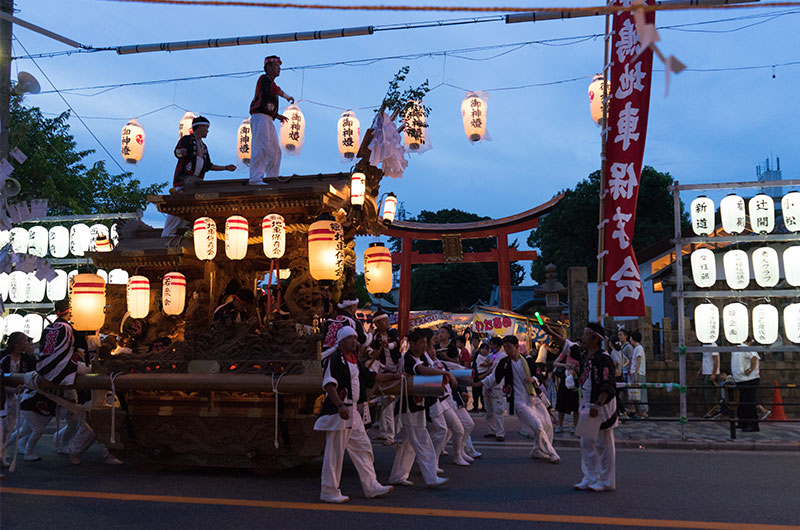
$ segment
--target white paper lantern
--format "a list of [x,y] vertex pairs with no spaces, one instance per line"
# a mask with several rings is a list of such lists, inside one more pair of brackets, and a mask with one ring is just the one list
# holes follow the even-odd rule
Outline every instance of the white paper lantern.
[[116,247],[119,243],[119,238],[118,227],[117,223],[113,223],[111,227],[110,232],[110,238],[112,246],[112,247]]
[[4,301],[8,301],[9,289],[9,277],[8,273],[4,272],[0,272],[0,300]]
[[90,238],[89,251],[94,252],[106,252],[111,251],[109,235],[109,228],[102,224],[95,224],[90,227]]
[[710,250],[705,248],[701,248],[692,252],[691,257],[691,265],[693,280],[696,286],[702,288],[712,287],[716,281],[716,265],[714,253]]
[[95,331],[101,329],[105,320],[105,284],[100,276],[93,274],[76,274],[70,282],[70,317],[74,329],[78,331]]
[[208,217],[202,217],[195,220],[193,232],[194,247],[197,258],[201,260],[213,260],[217,252],[217,233],[216,224],[214,220]]
[[397,200],[395,194],[390,192],[384,199],[384,204],[382,216],[382,219],[385,224],[390,224],[394,221],[397,205]]
[[300,154],[304,143],[305,130],[306,122],[303,113],[297,105],[291,104],[283,113],[287,120],[281,123],[280,132],[280,144],[286,154],[291,156]]
[[70,248],[70,230],[63,226],[53,226],[48,230],[49,246],[49,253],[54,258],[64,258],[68,255]]
[[6,316],[4,320],[5,328],[5,335],[6,337],[16,332],[20,332],[24,333],[25,325],[24,316],[20,314],[14,313]]
[[318,281],[337,280],[341,277],[344,271],[344,239],[342,227],[339,223],[328,220],[320,220],[311,224],[308,234],[309,271],[312,277]]
[[783,312],[784,322],[784,329],[787,339],[793,343],[800,343],[800,303],[794,303],[785,307]]
[[473,143],[479,142],[486,136],[487,124],[487,118],[488,96],[483,93],[472,92],[467,94],[462,102],[461,107],[462,119],[465,132],[468,140]]
[[48,230],[42,226],[33,226],[28,233],[28,253],[37,257],[44,257],[47,255],[48,247]]
[[251,159],[252,143],[252,130],[249,116],[240,125],[237,131],[237,154],[239,158],[245,165],[249,165]]
[[24,303],[27,301],[28,277],[27,273],[20,271],[14,271],[9,274],[9,298],[12,303]]
[[31,313],[24,316],[23,331],[34,343],[38,343],[41,338],[44,325],[44,320],[42,316],[34,313]]
[[28,274],[27,291],[26,297],[28,302],[39,303],[44,300],[47,286],[47,281],[44,279],[37,279],[35,271]]
[[715,224],[715,206],[713,200],[704,196],[700,196],[692,201],[690,208],[690,213],[693,232],[699,236],[706,236],[714,232]]
[[180,120],[179,123],[179,138],[192,133],[192,122],[195,117],[198,117],[192,112],[186,112]]
[[107,285],[109,283],[108,278],[108,274],[105,270],[101,269],[97,269],[96,274],[102,278]]
[[135,164],[142,158],[145,145],[145,134],[144,130],[136,119],[132,119],[122,128],[121,135],[121,152],[122,156],[127,163]]
[[778,308],[770,304],[760,304],[752,309],[753,333],[754,339],[760,344],[768,345],[776,342],[778,338],[779,318]]
[[791,232],[796,232],[800,231],[800,192],[792,191],[783,196],[781,201],[782,215],[786,229]]
[[82,257],[89,249],[91,241],[91,229],[86,225],[82,223],[78,223],[70,227],[70,251],[73,256]]
[[354,158],[360,146],[360,123],[353,110],[348,110],[343,112],[337,123],[337,138],[338,148],[342,157],[349,160]]
[[262,219],[262,229],[263,247],[266,257],[270,259],[278,259],[284,256],[285,250],[286,231],[284,218],[278,214],[269,214]]
[[746,224],[746,215],[744,199],[737,195],[733,194],[729,194],[720,201],[720,212],[723,230],[730,234],[740,234],[745,230]]
[[588,93],[589,97],[591,118],[600,127],[603,117],[603,107],[604,87],[605,83],[603,75],[596,74],[593,79],[588,88]]
[[146,317],[149,312],[150,300],[150,281],[144,276],[137,275],[129,278],[127,285],[126,295],[128,312],[130,313],[131,318],[138,319]]
[[11,239],[10,231],[8,230],[0,230],[0,249],[4,248],[4,247],[10,243]]
[[55,314],[50,314],[45,317],[45,325],[49,325],[55,322],[58,318],[59,317]]
[[726,305],[723,309],[723,322],[724,334],[727,341],[732,344],[740,344],[747,340],[748,336],[748,327],[749,317],[747,308],[744,304],[736,302]]
[[68,273],[68,283],[71,287],[72,282],[74,277],[78,275],[79,273],[77,269],[73,270]]
[[126,270],[120,269],[114,269],[109,272],[108,277],[108,282],[106,283],[117,285],[127,285],[129,275]]
[[768,247],[764,247],[754,250],[752,256],[753,274],[757,284],[762,287],[768,288],[776,286],[779,280],[779,260],[777,252],[774,248]]
[[225,249],[227,257],[232,260],[240,260],[244,258],[247,252],[249,232],[249,225],[247,219],[241,216],[231,216],[226,220],[225,239]]
[[291,274],[291,269],[287,268],[283,269],[279,269],[278,274],[278,279],[281,280],[286,280],[290,278]]
[[709,344],[717,341],[719,336],[719,309],[713,304],[708,303],[697,305],[694,312],[695,328],[698,341],[704,344]]
[[763,193],[760,193],[749,200],[748,207],[752,231],[755,233],[769,233],[773,231],[775,223],[774,201],[771,197]]
[[381,242],[370,243],[368,250],[367,248],[364,253],[364,276],[367,291],[373,294],[384,294],[390,292],[392,288],[392,260],[391,253]]
[[20,227],[15,227],[10,230],[10,240],[12,251],[18,254],[22,254],[27,253],[28,249],[29,239],[28,231],[24,228]]
[[176,272],[171,272],[164,275],[162,282],[162,304],[164,312],[168,315],[179,315],[183,310],[185,305],[186,289],[186,280],[183,274]]
[[785,249],[783,253],[783,261],[785,278],[788,284],[794,287],[800,287],[800,246],[792,246]]
[[408,108],[404,115],[404,124],[403,137],[404,143],[409,151],[421,151],[425,148],[427,131],[426,128],[426,118],[422,102],[418,101],[414,101]]
[[52,302],[56,302],[65,299],[67,295],[68,285],[68,277],[66,272],[62,270],[55,270],[56,277],[53,279],[47,282],[46,291],[47,298]]
[[723,257],[723,263],[726,282],[731,289],[745,289],[748,285],[750,280],[749,261],[746,251],[736,249],[726,252]]
[[5,321],[1,316],[0,318],[0,342],[2,342],[5,338]]
[[357,171],[351,175],[351,204],[355,207],[360,207],[364,204],[365,196],[366,178],[363,172]]

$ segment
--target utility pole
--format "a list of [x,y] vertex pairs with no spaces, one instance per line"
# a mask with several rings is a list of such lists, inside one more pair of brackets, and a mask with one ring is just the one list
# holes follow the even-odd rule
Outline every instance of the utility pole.
[[[0,160],[6,159],[9,153],[10,98],[11,94],[11,53],[12,31],[12,22],[4,18],[0,18]],[[13,15],[14,9],[14,0],[0,0],[0,10],[10,15]]]

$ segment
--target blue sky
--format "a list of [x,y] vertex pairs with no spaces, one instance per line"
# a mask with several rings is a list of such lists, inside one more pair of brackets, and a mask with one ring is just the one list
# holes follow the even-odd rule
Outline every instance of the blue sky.
[[[393,74],[403,65],[410,65],[409,83],[416,85],[427,79],[434,88],[425,101],[434,110],[428,120],[433,149],[420,156],[413,155],[403,179],[385,180],[381,191],[394,191],[412,215],[424,209],[456,208],[492,217],[511,215],[538,205],[599,168],[600,133],[589,117],[587,85],[603,64],[602,37],[412,59],[380,61],[364,66],[344,66],[283,72],[278,84],[297,99],[307,119],[306,141],[300,157],[284,157],[281,174],[346,171],[336,152],[336,121],[344,109],[370,107],[356,112],[366,130]],[[755,180],[755,166],[769,156],[780,156],[784,179],[796,178],[800,164],[797,89],[800,84],[799,65],[712,72],[688,71],[672,78],[669,96],[664,98],[664,73],[654,72],[645,162],[685,183]],[[120,56],[113,52],[85,53],[35,60],[58,89],[211,74],[260,70],[264,55],[280,54],[285,68],[341,61],[600,34],[605,27],[602,17],[509,25],[495,22],[438,28],[378,32],[371,36],[294,43]],[[16,0],[17,17],[96,47],[440,20],[474,16],[468,13],[318,11],[248,7],[191,7],[90,0]],[[235,129],[247,114],[256,77],[252,75],[96,91],[64,92],[66,99],[120,164],[145,183],[170,181],[174,166],[173,151],[182,110],[173,107],[138,119],[148,135],[144,158],[137,166],[127,166],[119,154],[120,130],[128,119],[173,104],[208,116],[213,124],[207,142],[215,164],[236,163]],[[675,55],[691,69],[721,69],[780,64],[799,60],[796,43],[800,10],[766,8],[659,13],[656,24],[661,27],[738,17],[773,16],[660,30],[662,52]],[[459,107],[466,91],[440,84],[444,82],[469,90],[489,90],[488,127],[493,141],[471,145],[464,136]],[[13,55],[63,51],[68,47],[17,26]],[[46,113],[61,113],[67,106],[56,93],[26,96],[26,104],[39,106]],[[75,117],[70,122],[80,148],[97,149],[97,158],[109,158]],[[20,59],[12,67],[12,77],[18,69],[34,73],[45,91],[54,90],[31,60]],[[519,1],[514,6],[590,6],[597,2]],[[246,178],[247,169],[241,162],[236,173],[209,173],[210,178]],[[513,90],[494,89],[580,78],[584,80]],[[163,216],[151,208],[144,219],[155,226],[163,223]],[[405,2],[405,4],[452,5],[451,1]],[[485,2],[458,2],[463,5],[491,5]]]

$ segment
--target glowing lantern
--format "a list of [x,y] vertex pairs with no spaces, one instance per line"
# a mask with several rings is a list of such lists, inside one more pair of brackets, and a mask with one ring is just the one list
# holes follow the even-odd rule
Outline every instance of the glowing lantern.
[[346,159],[353,159],[358,151],[360,144],[360,123],[355,114],[352,110],[347,110],[342,114],[337,123],[337,132],[338,148],[341,155]]
[[27,289],[26,299],[30,302],[38,303],[43,301],[46,293],[47,281],[44,279],[41,280],[37,278],[35,271],[28,274]]
[[742,250],[732,250],[725,253],[723,257],[723,265],[727,284],[732,289],[744,289],[748,286],[750,277],[748,259],[747,253]]
[[237,132],[237,154],[239,158],[245,165],[249,165],[251,159],[252,141],[252,131],[250,123],[250,119],[248,116],[240,125]]
[[19,227],[15,227],[10,230],[10,241],[13,252],[20,254],[27,253],[29,240],[28,232],[25,228]]
[[745,202],[740,196],[733,194],[729,194],[720,201],[720,212],[723,230],[730,234],[739,234],[744,231],[746,224]]
[[240,260],[244,258],[247,252],[249,231],[249,227],[247,219],[241,216],[231,216],[226,220],[225,237],[225,249],[227,257],[232,260]]
[[421,102],[415,101],[407,109],[404,116],[404,125],[403,136],[404,142],[408,150],[413,151],[422,151],[425,146],[426,140],[426,117]]
[[70,251],[73,256],[82,256],[89,250],[91,241],[91,231],[89,227],[82,223],[74,224],[70,229]]
[[269,214],[262,219],[262,229],[263,247],[266,257],[270,259],[279,259],[285,254],[285,239],[286,239],[284,218],[278,214]]
[[763,247],[755,250],[752,255],[752,261],[754,277],[758,285],[762,287],[774,287],[779,282],[779,258],[776,250],[770,247]]
[[793,303],[785,307],[783,314],[784,320],[784,331],[788,340],[794,343],[800,343],[800,303]]
[[78,270],[76,269],[71,271],[68,274],[68,284],[71,284],[73,278],[78,275]]
[[5,272],[0,272],[0,300],[5,301],[8,299],[9,291],[9,275]]
[[357,171],[352,174],[351,179],[351,204],[355,207],[359,208],[363,205],[365,198],[366,177],[363,172]]
[[800,246],[790,246],[783,253],[784,275],[788,284],[794,287],[800,286]]
[[281,280],[288,280],[291,275],[291,269],[287,268],[285,269],[279,269],[278,274],[278,279]]
[[145,132],[139,123],[136,119],[132,119],[122,128],[121,135],[121,153],[126,162],[132,164],[136,164],[142,158],[145,145]]
[[47,282],[46,291],[47,298],[51,301],[54,302],[62,300],[67,297],[68,281],[67,273],[62,270],[55,270],[56,276],[55,278]]
[[24,317],[20,314],[13,313],[15,314],[10,314],[4,319],[5,329],[5,335],[8,336],[13,333],[18,332],[23,332],[24,334],[25,324]]
[[20,271],[14,271],[9,274],[9,298],[12,303],[24,303],[27,301],[28,277],[27,273]]
[[195,117],[198,117],[192,112],[186,112],[179,122],[179,138],[192,133],[192,122]]
[[329,280],[337,280],[342,276],[344,268],[344,237],[342,228],[339,223],[329,220],[320,220],[311,224],[308,234],[309,271],[312,277],[318,281]]
[[783,196],[781,201],[782,215],[786,229],[791,232],[796,232],[800,231],[800,192],[792,191]]
[[719,309],[713,304],[707,303],[697,305],[694,312],[695,322],[695,328],[698,341],[705,344],[709,344],[717,341],[719,336]]
[[168,315],[179,315],[183,310],[185,305],[186,285],[186,280],[183,274],[176,272],[166,273],[163,278],[162,283],[162,303],[164,312]]
[[779,316],[778,309],[774,306],[770,304],[760,304],[752,309],[753,331],[753,335],[756,342],[767,345],[775,342],[778,338]]
[[774,202],[771,197],[762,193],[760,193],[749,200],[748,206],[751,223],[751,228],[754,233],[770,233],[774,229],[775,219]]
[[710,250],[705,248],[693,251],[691,255],[691,264],[693,280],[697,287],[704,288],[713,286],[716,281],[716,266],[714,253]]
[[385,247],[383,243],[376,242],[370,244],[368,249],[364,253],[364,275],[367,290],[373,294],[385,294],[392,290],[392,260],[390,251]]
[[304,143],[305,127],[306,122],[303,113],[297,105],[291,104],[283,113],[287,120],[281,124],[280,135],[280,143],[287,155],[299,155]]
[[202,217],[195,220],[193,234],[195,253],[198,259],[203,260],[213,260],[217,252],[217,233],[216,224],[214,220],[208,217]]
[[486,136],[487,122],[487,112],[488,96],[483,93],[472,92],[467,94],[462,102],[461,107],[462,119],[465,133],[469,141],[475,143],[481,141]]
[[[589,97],[591,118],[600,127],[603,117],[603,113],[605,105],[603,103],[605,81],[603,75],[597,73],[588,87],[588,93]],[[609,91],[609,97],[611,95]]]
[[706,236],[713,232],[715,225],[714,219],[715,213],[715,206],[713,200],[705,196],[701,196],[692,201],[690,208],[691,219],[693,232],[699,236]]
[[105,320],[105,284],[100,276],[93,274],[76,274],[70,282],[70,317],[74,329],[80,331],[94,331],[102,328]]
[[384,201],[383,213],[382,214],[382,219],[385,224],[390,224],[394,221],[397,205],[397,200],[395,194],[390,192],[386,197]]
[[[111,250],[109,238],[109,231],[108,227],[102,224],[96,224],[91,226],[90,231],[90,238],[89,251],[96,252],[107,252]],[[99,247],[101,243],[103,247],[107,247],[107,250],[101,250]]]
[[108,283],[118,285],[116,284],[127,285],[129,277],[128,273],[122,269],[114,269],[109,272],[108,277]]
[[44,320],[42,316],[34,313],[30,313],[25,316],[23,322],[23,332],[35,343],[39,342],[41,338],[44,325]]
[[48,250],[48,230],[41,226],[33,226],[28,233],[28,253],[37,257],[45,257]]
[[129,278],[126,294],[128,311],[132,319],[139,319],[146,317],[149,311],[150,299],[150,281],[144,276],[137,275]]
[[100,234],[95,240],[96,252],[111,252],[111,243],[107,235]]
[[53,226],[48,230],[49,244],[49,252],[52,257],[57,258],[64,258],[68,255],[70,247],[70,237],[69,230],[63,226]]
[[723,309],[723,322],[724,334],[727,341],[732,344],[742,344],[748,337],[748,325],[749,317],[747,309],[744,304],[736,302],[726,305]]

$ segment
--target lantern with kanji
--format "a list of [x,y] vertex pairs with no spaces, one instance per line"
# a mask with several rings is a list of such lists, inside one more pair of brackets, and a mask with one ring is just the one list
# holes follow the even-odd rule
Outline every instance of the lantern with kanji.
[[740,344],[747,340],[748,336],[749,318],[747,307],[743,303],[736,302],[726,305],[723,309],[723,324],[724,334],[727,341],[732,344]]
[[794,303],[786,306],[783,311],[784,325],[784,331],[787,339],[794,343],[800,343],[800,303]]
[[421,101],[413,101],[407,108],[404,115],[404,120],[403,139],[407,149],[412,152],[417,151],[422,151],[426,143],[426,118],[423,105]]
[[48,230],[41,226],[33,226],[28,232],[28,253],[37,257],[42,257],[46,256],[48,249]]
[[359,208],[363,205],[365,198],[366,178],[365,174],[359,171],[357,171],[351,174],[351,203],[354,207]]
[[746,224],[746,215],[744,198],[734,194],[729,194],[720,201],[720,213],[723,230],[730,234],[739,234],[744,231]]
[[749,283],[750,275],[747,252],[738,249],[726,252],[723,257],[723,265],[726,282],[731,289],[745,289]]
[[779,317],[779,313],[777,308],[770,304],[759,304],[752,309],[753,338],[760,344],[766,345],[774,343],[778,339]]
[[748,207],[752,231],[755,233],[770,233],[774,229],[775,219],[774,202],[771,197],[763,193],[760,193],[749,200]]
[[249,116],[240,125],[237,132],[237,154],[239,158],[245,165],[249,165],[251,159],[252,141],[252,130]]
[[69,229],[63,226],[53,226],[48,230],[49,246],[50,255],[54,258],[63,258],[68,255],[70,247]]
[[15,332],[24,332],[25,326],[24,316],[17,313],[7,315],[4,320],[5,330],[5,335],[7,336]]
[[91,229],[85,224],[79,223],[74,225],[70,229],[70,251],[72,255],[80,257],[84,256],[85,252],[89,250],[91,241]]
[[226,220],[225,235],[225,251],[228,258],[232,260],[240,260],[244,258],[247,252],[249,232],[249,225],[247,219],[241,216],[231,216]]
[[753,251],[752,258],[753,274],[756,282],[759,286],[767,288],[776,286],[779,280],[779,260],[777,252],[773,247],[762,247]]
[[179,122],[179,138],[192,133],[192,122],[195,117],[198,117],[192,112],[187,112],[183,116]]
[[263,247],[266,257],[270,259],[279,259],[284,255],[285,251],[286,230],[284,218],[281,215],[273,213],[264,217],[262,221],[262,227]]
[[466,95],[461,105],[462,120],[466,136],[470,142],[475,143],[484,139],[487,133],[487,111],[488,97],[485,93],[471,92]]
[[787,283],[794,287],[800,287],[800,246],[792,246],[784,249],[783,256],[784,274]]
[[193,233],[194,246],[196,257],[201,260],[213,260],[217,252],[217,233],[216,224],[214,220],[208,217],[202,217],[194,220]]
[[603,117],[603,107],[604,87],[605,83],[603,75],[596,74],[593,79],[588,88],[588,93],[589,97],[591,118],[600,127]]
[[310,225],[308,233],[309,272],[314,279],[320,281],[332,281],[337,280],[342,276],[344,269],[344,239],[343,230],[340,224],[331,220],[323,219],[315,222]]
[[114,269],[109,272],[108,277],[108,283],[110,284],[127,285],[128,280],[129,276],[128,272],[122,269]]
[[149,311],[150,299],[150,283],[147,277],[136,275],[130,277],[127,284],[126,296],[128,312],[130,313],[131,318],[140,319],[146,317]]
[[24,303],[27,301],[28,279],[27,273],[20,271],[14,271],[9,274],[9,300],[13,303]]
[[342,114],[337,123],[337,132],[338,148],[342,157],[349,160],[354,158],[360,146],[360,123],[353,110],[347,110]]
[[702,288],[712,287],[716,281],[716,265],[714,253],[710,250],[705,248],[701,248],[692,252],[691,257],[691,265],[693,280],[696,286]]
[[122,128],[121,137],[121,152],[122,156],[127,163],[135,164],[142,158],[145,144],[145,132],[139,123],[136,119],[132,119]]
[[70,317],[74,329],[80,331],[94,331],[102,328],[105,318],[105,283],[100,276],[93,274],[76,274],[70,282]]
[[781,201],[782,215],[786,229],[791,232],[796,232],[800,231],[800,192],[792,191],[783,196]]
[[364,274],[366,289],[373,294],[385,294],[392,290],[392,261],[391,252],[380,242],[370,243],[369,247],[364,253]]
[[690,208],[690,213],[693,232],[699,236],[707,236],[713,232],[715,225],[714,219],[715,217],[715,206],[713,200],[704,196],[700,196],[692,201]]
[[27,253],[28,249],[29,239],[28,231],[24,228],[20,227],[15,227],[10,230],[10,242],[13,253],[22,254]]
[[714,304],[706,303],[697,305],[694,312],[695,322],[695,328],[698,341],[704,344],[709,344],[717,341],[719,334],[719,310]]
[[305,119],[303,113],[297,105],[291,104],[283,113],[287,120],[281,123],[280,136],[280,144],[284,151],[288,155],[299,155],[304,143],[305,129]]
[[43,301],[45,297],[47,283],[46,279],[38,279],[35,272],[28,273],[27,290],[26,298],[28,302],[39,303]]
[[384,200],[384,203],[382,215],[382,221],[386,224],[391,224],[394,220],[397,207],[397,199],[394,193],[391,192],[387,194]]
[[185,305],[186,287],[186,280],[183,274],[176,272],[171,272],[164,275],[162,282],[162,304],[164,312],[168,315],[179,315],[183,310]]
[[57,302],[66,298],[68,286],[68,277],[66,272],[57,269],[55,271],[56,277],[47,282],[46,291],[47,298],[53,302]]
[[33,343],[39,342],[41,338],[44,325],[44,319],[41,315],[34,313],[29,313],[24,317],[23,328],[23,332],[30,338]]

